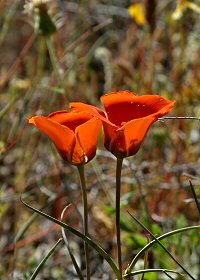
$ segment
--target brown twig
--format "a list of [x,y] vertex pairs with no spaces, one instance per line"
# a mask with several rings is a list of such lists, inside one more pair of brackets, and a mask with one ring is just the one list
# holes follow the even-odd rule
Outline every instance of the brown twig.
[[1,155],[0,160],[3,160],[8,153],[12,150],[21,138],[25,129],[25,125],[17,134],[15,137],[16,138],[12,141],[13,142],[9,144],[6,149],[2,156]]
[[5,7],[7,3],[7,0],[2,0],[0,4],[0,14],[1,14]]
[[111,20],[110,18],[105,21],[101,23],[89,30],[84,33],[73,42],[66,48],[65,53],[67,53],[71,51],[75,48],[81,43],[86,40],[90,36],[94,33],[98,31],[108,25],[112,23],[112,18]]
[[10,68],[6,74],[0,81],[0,88],[3,88],[9,81],[15,73],[23,61],[29,50],[32,46],[35,40],[37,34],[33,33],[32,34],[21,51],[19,55],[16,59],[14,63],[12,64]]
[[8,246],[9,247],[4,247],[1,252],[2,255],[7,253],[8,252],[12,252],[17,248],[21,248],[27,245],[28,244],[35,242],[42,239],[47,236],[50,232],[57,231],[61,230],[60,229],[60,227],[56,224],[54,224],[50,226],[50,228],[43,230],[42,229],[39,233],[33,234],[30,236],[28,236],[18,242],[16,243],[18,244],[13,243]]

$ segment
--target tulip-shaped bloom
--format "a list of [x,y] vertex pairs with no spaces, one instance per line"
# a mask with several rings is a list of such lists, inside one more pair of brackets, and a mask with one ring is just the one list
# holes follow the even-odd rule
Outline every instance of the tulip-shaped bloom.
[[101,120],[97,117],[92,116],[89,112],[69,112],[64,110],[62,111],[55,112],[46,117],[42,116],[35,116],[29,119],[29,123],[34,125],[52,139],[56,147],[62,158],[71,164],[76,165],[80,165],[84,164],[88,162],[95,156],[98,139],[99,132],[102,124]]
[[167,114],[173,109],[175,101],[171,101],[158,95],[150,95],[136,96],[136,94],[128,91],[120,91],[104,95],[101,99],[105,108],[105,112],[93,106],[78,102],[71,103],[71,107],[73,111],[89,111],[95,116],[100,118],[103,122],[104,132],[104,143],[106,148],[118,158],[122,158],[131,156],[137,153],[151,125],[158,120],[158,118],[162,117]]

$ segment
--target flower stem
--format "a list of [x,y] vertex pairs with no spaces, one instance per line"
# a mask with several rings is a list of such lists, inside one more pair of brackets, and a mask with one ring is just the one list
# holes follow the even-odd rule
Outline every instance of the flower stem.
[[120,200],[121,182],[121,175],[122,165],[123,159],[119,158],[117,160],[116,177],[116,226],[117,244],[117,254],[119,270],[122,277],[122,266],[121,249],[121,242],[120,225]]
[[57,77],[59,84],[60,87],[63,88],[64,88],[64,83],[61,71],[61,68],[59,64],[58,59],[56,55],[55,47],[53,43],[53,38],[51,37],[47,37],[46,40],[47,48],[49,53],[50,59],[53,69],[53,72],[54,70]]
[[[87,194],[86,185],[84,173],[84,165],[80,165],[79,167],[78,165],[78,169],[81,183],[82,193],[83,202],[84,212],[83,226],[84,230],[84,235],[88,237],[88,211]],[[84,243],[85,256],[86,266],[86,279],[89,280],[90,280],[90,268],[89,251],[88,244]]]

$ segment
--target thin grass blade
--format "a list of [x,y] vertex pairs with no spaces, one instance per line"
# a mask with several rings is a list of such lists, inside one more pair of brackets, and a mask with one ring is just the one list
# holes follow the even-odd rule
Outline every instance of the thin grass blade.
[[90,246],[105,259],[115,274],[117,278],[117,279],[121,279],[120,276],[119,270],[116,265],[113,259],[105,252],[103,248],[96,243],[91,239],[88,237],[87,237],[80,232],[78,231],[74,228],[69,226],[68,224],[64,223],[57,219],[43,212],[42,212],[35,208],[29,205],[22,200],[20,196],[20,198],[21,202],[27,207],[37,213],[43,216],[64,228],[68,230],[72,233],[77,236],[83,240]]
[[152,236],[155,240],[163,249],[171,258],[172,259],[173,259],[176,264],[188,275],[191,279],[196,280],[187,270],[187,269],[184,268],[176,259],[165,247],[155,235],[150,231],[136,218],[130,213],[128,212],[131,217],[145,230]]
[[[146,246],[142,248],[134,258],[126,270],[128,272],[132,271],[135,265],[139,259],[139,258],[143,256],[147,250],[149,250],[155,243],[156,245],[156,240],[152,240],[151,242],[146,245]],[[183,228],[177,229],[173,231],[166,233],[156,238],[159,240],[161,240],[171,236],[185,231],[192,230],[200,229],[200,225],[198,225],[196,226],[185,227]]]
[[128,279],[132,279],[129,277],[133,277],[140,274],[144,274],[148,273],[157,272],[165,273],[165,272],[169,273],[173,273],[183,277],[183,275],[182,274],[178,272],[173,270],[163,269],[145,269],[141,270],[138,270],[134,272],[132,272],[128,274],[123,275],[123,279],[125,280]]
[[[84,278],[80,269],[72,252],[71,248],[70,248],[68,240],[66,235],[65,232],[64,228],[62,227],[61,229],[64,242],[65,242],[67,248],[73,264],[78,276],[80,280],[84,280]],[[72,204],[70,204],[66,206],[63,210],[61,214],[61,221],[63,221],[63,218],[66,211],[70,206]]]
[[189,181],[192,193],[194,197],[198,211],[199,211],[199,215],[200,213],[200,204],[199,204],[197,196],[193,185],[190,179]]
[[[39,214],[37,213],[33,213],[33,215],[24,223],[22,227],[18,232],[16,235],[14,242],[16,243],[21,240],[26,232],[35,220]],[[41,211],[47,208],[48,207],[59,197],[60,193],[57,193],[59,194],[55,197],[50,197],[45,205],[40,209]]]
[[34,280],[37,276],[38,274],[44,266],[46,262],[49,258],[54,252],[58,246],[62,241],[62,239],[60,238],[48,253],[42,260],[36,268],[31,277],[30,276],[30,280]]

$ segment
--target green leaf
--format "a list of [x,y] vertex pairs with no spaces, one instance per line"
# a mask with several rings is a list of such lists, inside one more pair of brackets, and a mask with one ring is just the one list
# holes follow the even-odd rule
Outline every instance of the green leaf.
[[[177,263],[182,269],[191,279],[195,280],[195,278],[180,264],[173,256],[165,247],[160,241],[161,240],[154,235],[136,218],[131,214],[128,212],[133,219],[145,230],[154,238],[154,241],[158,243],[163,249],[171,258],[172,259],[173,259],[175,263],[176,261],[176,265]],[[133,266],[133,262],[135,265],[135,261],[134,261],[136,257],[134,259],[128,267],[126,271],[128,272],[132,270]],[[151,242],[147,244],[143,249],[147,247],[147,246],[152,243]]]
[[136,233],[131,235],[130,235],[126,238],[128,243],[136,249],[139,248],[144,247],[147,243],[147,239],[142,235],[138,233]]
[[[200,225],[196,225],[198,226],[193,226],[177,229],[173,231],[171,231],[162,235],[156,238],[159,240],[161,240],[173,235],[186,231],[190,230],[199,229],[200,229]],[[145,252],[151,248],[152,246],[156,244],[156,240],[152,240],[151,242],[146,245],[143,249],[139,251],[137,255],[135,256],[133,260],[129,266],[129,267],[131,271],[141,256],[143,256]]]
[[48,253],[42,260],[37,267],[30,278],[30,280],[34,280],[38,274],[44,266],[46,262],[49,258],[54,252],[58,246],[62,241],[62,239],[59,239],[56,243]]
[[123,215],[121,215],[120,222],[120,227],[123,231],[127,232],[132,233],[132,228],[129,226],[127,221],[124,221],[124,219]]
[[107,213],[113,215],[115,214],[115,208],[107,205],[105,205],[104,208],[106,212]]
[[14,242],[16,243],[21,240],[26,232],[35,220],[37,218],[38,214],[36,213],[34,213],[22,227],[19,231],[15,237]]
[[153,223],[151,227],[152,232],[155,232],[153,233],[157,235],[160,234],[161,235],[162,234],[162,230],[160,226],[158,224],[154,223]]
[[120,276],[119,270],[116,265],[113,259],[106,253],[102,247],[101,247],[91,239],[75,229],[75,228],[69,226],[68,224],[64,223],[57,219],[31,206],[25,203],[20,197],[21,202],[27,207],[37,213],[43,216],[57,224],[64,228],[68,230],[72,233],[80,238],[84,241],[96,251],[105,259],[112,269],[115,274],[117,278],[117,279],[121,279],[121,274]]
[[[15,238],[14,242],[16,243],[22,239],[24,235],[35,220],[38,216],[38,214],[37,213],[33,213],[33,214],[22,226],[16,235]],[[45,209],[49,206],[56,200],[57,196],[55,197],[53,197],[49,198],[47,202],[40,210],[44,210]]]

